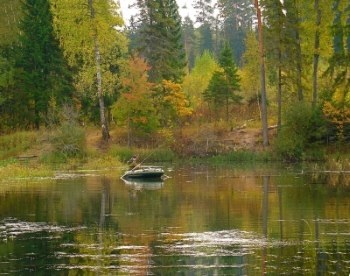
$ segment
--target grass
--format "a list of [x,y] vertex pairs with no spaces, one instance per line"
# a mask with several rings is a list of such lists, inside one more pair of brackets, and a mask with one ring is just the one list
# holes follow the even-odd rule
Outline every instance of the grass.
[[31,132],[27,132],[21,131],[23,132],[17,132],[12,134],[1,136],[0,137],[0,160],[2,160],[19,155],[28,149],[34,144],[36,143],[38,134],[37,133],[32,131]]
[[15,162],[13,163],[9,163],[4,166],[0,166],[0,179],[5,180],[3,179],[14,178],[25,178],[46,177],[53,177],[54,175],[54,171],[50,169],[51,168],[43,164],[36,164],[35,166],[31,165],[26,165]]

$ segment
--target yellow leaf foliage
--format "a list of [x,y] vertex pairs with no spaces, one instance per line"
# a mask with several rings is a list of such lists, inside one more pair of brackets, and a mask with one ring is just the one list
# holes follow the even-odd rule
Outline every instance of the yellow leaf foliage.
[[347,90],[343,89],[337,89],[334,94],[331,101],[326,101],[323,106],[323,112],[326,117],[332,122],[337,125],[339,139],[342,140],[344,137],[344,126],[346,123],[350,123],[350,94]]
[[163,80],[162,82],[162,86],[164,93],[164,95],[163,99],[165,103],[173,109],[178,117],[182,118],[188,116],[192,115],[192,110],[189,106],[189,102],[186,98],[181,86],[181,85],[168,80]]

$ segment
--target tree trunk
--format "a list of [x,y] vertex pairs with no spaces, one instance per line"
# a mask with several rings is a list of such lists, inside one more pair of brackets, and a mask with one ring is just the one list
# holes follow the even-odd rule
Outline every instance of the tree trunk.
[[278,90],[277,94],[278,110],[278,123],[277,121],[278,131],[282,130],[281,129],[282,123],[282,68],[281,63],[282,65],[282,59],[281,44],[279,45],[278,54],[278,63],[279,61],[278,70]]
[[[295,24],[296,24],[295,29],[296,52],[296,75],[297,89],[298,99],[299,101],[303,101],[304,98],[302,86],[302,56],[301,43],[299,29],[299,20],[298,15],[296,15],[295,20],[296,21]],[[295,1],[294,0],[295,9],[296,7]]]
[[316,13],[316,28],[314,46],[313,68],[313,92],[312,103],[313,107],[315,107],[317,103],[318,93],[318,71],[319,57],[320,37],[320,30],[319,30],[321,22],[321,10],[319,6],[319,0],[315,0],[314,6]]
[[259,42],[260,67],[261,95],[261,109],[262,127],[263,143],[264,147],[269,145],[268,132],[267,111],[267,103],[266,88],[265,71],[264,52],[263,35],[262,24],[261,11],[259,5],[259,1],[255,0],[255,6],[257,13],[258,24]]
[[[96,76],[98,97],[100,113],[100,120],[103,140],[106,141],[110,138],[108,126],[105,114],[105,108],[103,96],[102,83],[101,62],[101,58],[98,41],[97,36],[97,31],[95,25],[94,28],[94,49],[96,68]],[[95,17],[95,13],[93,5],[93,0],[88,0],[89,7],[90,9],[91,17],[92,21]]]

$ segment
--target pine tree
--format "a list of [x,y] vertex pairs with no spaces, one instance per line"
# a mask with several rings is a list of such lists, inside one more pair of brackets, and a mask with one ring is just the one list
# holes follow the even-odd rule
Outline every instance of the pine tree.
[[16,80],[25,96],[21,104],[28,109],[30,116],[26,118],[29,124],[34,125],[37,129],[44,122],[47,111],[50,98],[54,97],[59,102],[69,98],[72,92],[71,80],[69,71],[60,49],[59,44],[54,35],[52,23],[52,16],[50,10],[50,5],[48,0],[26,0],[23,4],[22,10],[24,15],[20,25],[21,34],[19,38],[18,57],[15,65],[17,69]]

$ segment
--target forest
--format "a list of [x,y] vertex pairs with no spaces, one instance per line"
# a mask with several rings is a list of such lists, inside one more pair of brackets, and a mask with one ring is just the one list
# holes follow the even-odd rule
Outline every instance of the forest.
[[[101,140],[107,143],[113,140],[128,146],[165,145],[184,155],[199,154],[193,148],[196,140],[202,150],[215,154],[218,149],[209,150],[208,141],[226,140],[227,134],[238,129],[257,129],[259,134],[258,142],[265,149],[273,145],[273,150],[283,159],[293,161],[302,159],[304,152],[311,149],[332,145],[347,146],[350,138],[350,2],[343,0],[295,0],[291,1],[273,0],[194,0],[195,19],[181,17],[176,0],[137,0],[134,5],[137,12],[126,26],[116,0],[0,0],[1,12],[0,30],[0,135],[6,135],[21,131],[56,130],[57,148],[69,155],[78,155],[81,151],[76,138],[69,140],[69,135],[84,136],[84,127],[94,127],[99,129]],[[235,150],[235,147],[224,146],[221,150]],[[272,128],[277,134],[269,134]]]

